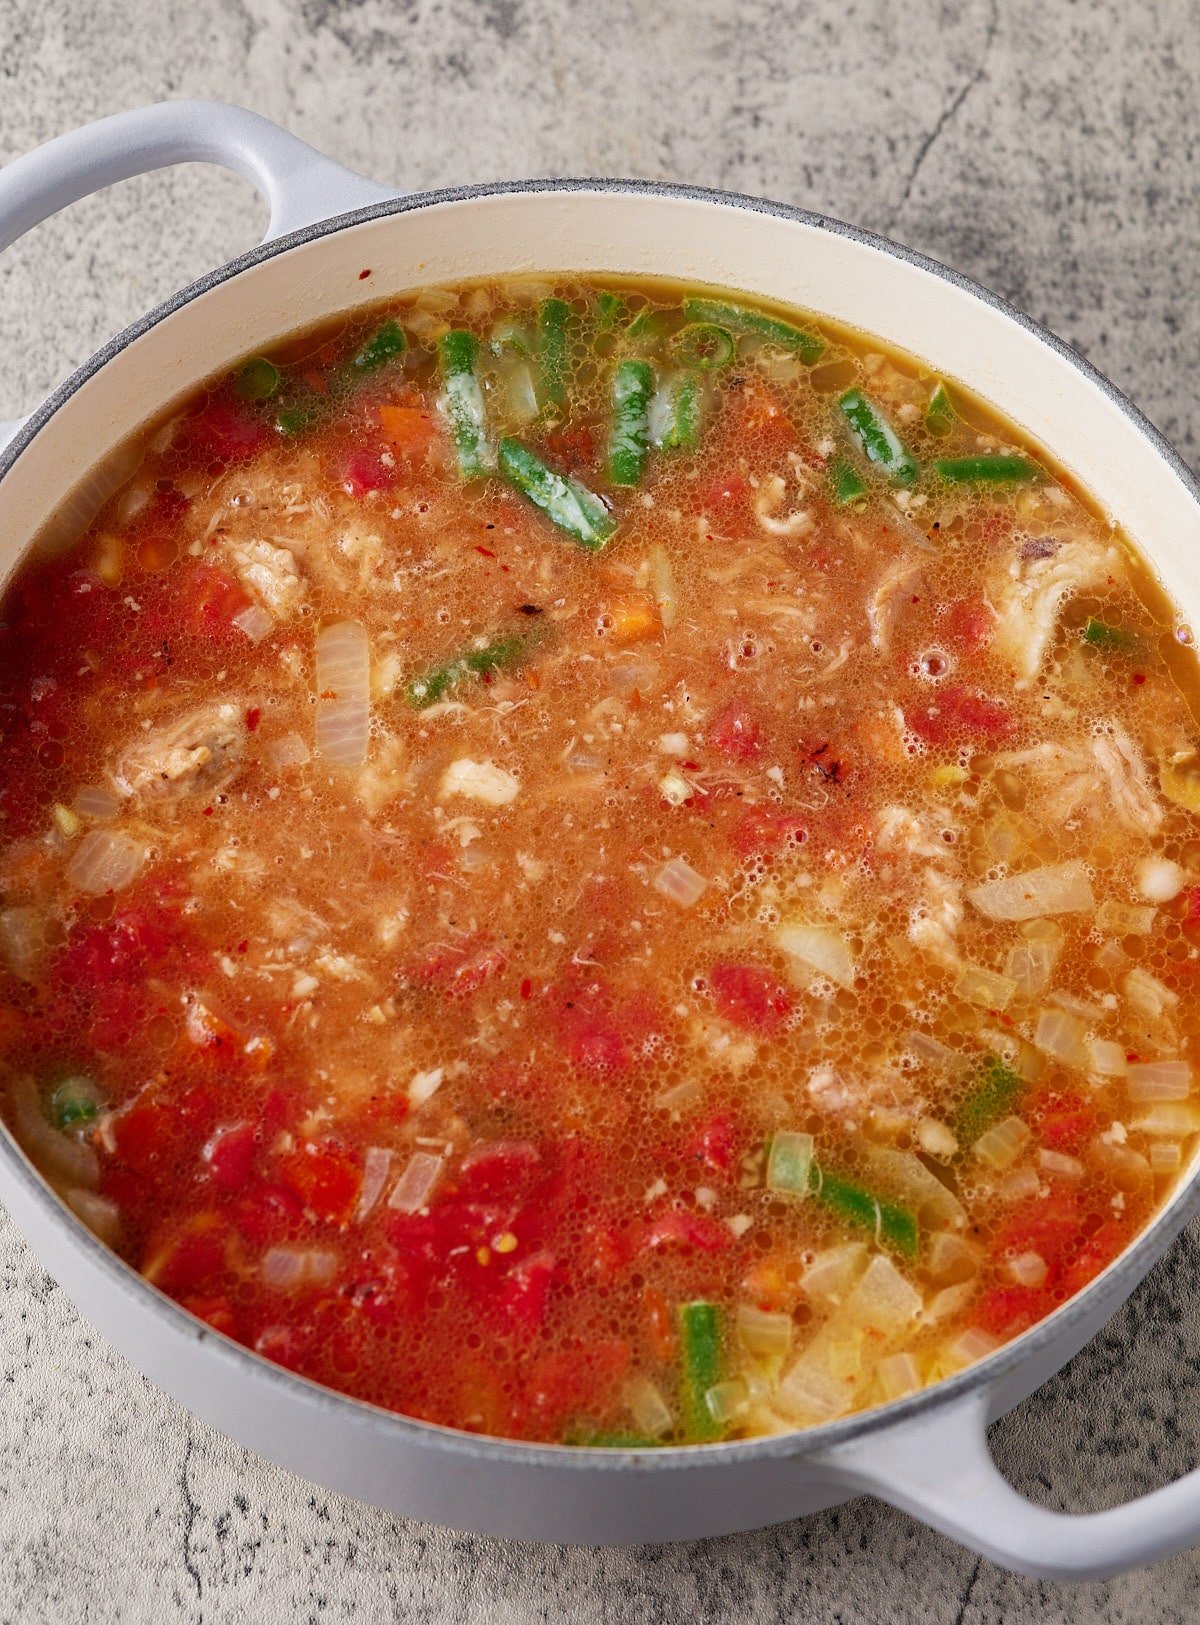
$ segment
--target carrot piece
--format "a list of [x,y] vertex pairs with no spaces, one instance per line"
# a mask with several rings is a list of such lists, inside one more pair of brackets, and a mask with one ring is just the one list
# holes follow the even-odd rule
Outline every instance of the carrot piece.
[[617,643],[624,645],[656,638],[661,635],[662,625],[657,606],[654,600],[645,595],[637,594],[615,601],[610,610],[613,640]]
[[431,412],[419,408],[384,404],[378,408],[378,418],[386,439],[393,449],[405,456],[424,456],[437,431]]

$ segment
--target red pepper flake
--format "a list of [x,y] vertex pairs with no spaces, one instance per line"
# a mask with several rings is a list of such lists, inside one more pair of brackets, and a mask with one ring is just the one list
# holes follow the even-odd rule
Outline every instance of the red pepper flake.
[[1139,672],[1135,672],[1132,677],[1133,683],[1138,686],[1144,685],[1146,681],[1146,674]]
[[240,953],[245,953],[248,951],[249,943],[248,939],[243,939],[237,946],[237,951]]
[[364,280],[368,278],[373,274],[371,268],[364,268],[359,273],[358,280]]
[[532,984],[531,979],[527,978],[522,981],[520,988],[520,995],[523,1000],[530,1000],[532,993]]
[[214,809],[211,805],[203,809],[203,816],[213,816]]
[[247,710],[245,717],[245,722],[247,730],[251,732],[255,731],[261,719],[261,708],[252,708]]
[[481,545],[476,544],[475,549],[476,552],[488,558],[495,558],[495,553],[491,550]]

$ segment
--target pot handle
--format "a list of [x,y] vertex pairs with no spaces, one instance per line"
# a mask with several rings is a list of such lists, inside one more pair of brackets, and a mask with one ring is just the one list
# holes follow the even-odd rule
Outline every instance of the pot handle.
[[988,1449],[989,1394],[978,1390],[942,1409],[925,1410],[897,1428],[857,1439],[806,1458],[807,1464],[823,1466],[839,1484],[875,1495],[1010,1570],[1038,1578],[1081,1581],[1103,1579],[1182,1550],[1200,1541],[1200,1467],[1173,1483],[1121,1506],[1085,1515],[1059,1512],[1027,1500],[1003,1478]]
[[[227,168],[251,182],[270,205],[266,242],[333,215],[394,198],[400,194],[339,165],[276,124],[244,108],[215,101],[179,99],[121,112],[55,138],[0,169],[0,252],[58,210],[112,184],[140,174],[186,162],[209,162]],[[0,452],[22,426],[20,422],[0,423]]]

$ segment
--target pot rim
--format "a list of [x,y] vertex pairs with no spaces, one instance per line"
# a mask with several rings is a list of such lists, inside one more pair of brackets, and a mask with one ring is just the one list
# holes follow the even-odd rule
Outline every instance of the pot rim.
[[[103,1243],[62,1203],[0,1120],[0,1171],[20,1181],[50,1224],[65,1225],[70,1242],[122,1294],[165,1319],[176,1333],[208,1346],[233,1377],[276,1384],[290,1398],[411,1443],[471,1459],[485,1458],[531,1468],[568,1466],[578,1469],[666,1471],[814,1454],[882,1430],[898,1427],[996,1383],[1060,1338],[1099,1302],[1115,1309],[1200,1210],[1200,1165],[1151,1223],[1104,1272],[1047,1317],[979,1362],[910,1396],[821,1425],[738,1441],[638,1449],[538,1444],[479,1434],[422,1421],[334,1390],[276,1364],[198,1321]],[[1155,425],[1096,367],[1064,341],[990,289],[916,250],[832,217],[779,202],[721,189],[636,179],[550,178],[481,183],[408,194],[329,217],[251,249],[195,280],[118,333],[76,369],[30,415],[0,454],[0,479],[66,402],[121,351],[187,304],[251,268],[328,235],[390,216],[483,198],[552,192],[626,194],[693,202],[775,217],[852,241],[933,276],[997,312],[1064,359],[1094,387],[1148,440],[1200,510],[1200,481]]]

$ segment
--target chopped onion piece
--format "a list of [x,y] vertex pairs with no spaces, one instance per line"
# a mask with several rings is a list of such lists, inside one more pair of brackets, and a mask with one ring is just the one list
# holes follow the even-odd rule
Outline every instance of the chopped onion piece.
[[1059,1008],[1048,1008],[1041,1011],[1034,1037],[1034,1044],[1039,1051],[1067,1065],[1085,1068],[1088,1064],[1087,1025],[1080,1017]]
[[784,1358],[790,1349],[794,1328],[793,1320],[789,1314],[764,1311],[752,1305],[740,1305],[736,1315],[736,1330],[742,1345],[751,1353],[763,1358]]
[[270,1249],[264,1254],[261,1265],[261,1275],[266,1285],[276,1290],[289,1291],[303,1286],[324,1284],[333,1278],[338,1262],[338,1254],[332,1251],[285,1244]]
[[1161,1018],[1165,1012],[1176,1007],[1180,997],[1151,973],[1140,967],[1135,967],[1123,978],[1122,987],[1125,995],[1139,1012],[1153,1020]]
[[120,801],[113,792],[103,786],[82,786],[77,791],[72,804],[73,809],[77,815],[99,821],[103,821],[115,817],[120,808]]
[[364,1220],[374,1208],[382,1195],[391,1167],[393,1153],[388,1149],[372,1146],[365,1153],[363,1178],[356,1216],[358,1222]]
[[1019,921],[1071,912],[1092,912],[1096,906],[1085,866],[1077,859],[988,882],[967,892],[968,898],[981,913],[994,920]]
[[943,1288],[934,1294],[925,1307],[922,1317],[923,1322],[931,1324],[941,1320],[958,1316],[970,1301],[976,1290],[976,1282],[971,1280]]
[[1178,1172],[1182,1165],[1182,1149],[1176,1141],[1158,1140],[1151,1145],[1148,1152],[1148,1158],[1152,1172],[1158,1175],[1168,1175]]
[[938,1120],[924,1117],[917,1125],[916,1136],[918,1144],[927,1155],[939,1161],[949,1161],[957,1154],[959,1147],[957,1137],[947,1125]]
[[509,805],[519,793],[519,779],[491,762],[477,762],[465,757],[449,764],[443,775],[439,789],[439,800],[445,800],[455,796],[461,796],[495,806]]
[[17,906],[0,910],[0,959],[21,980],[31,983],[38,981],[47,946],[45,934],[45,920],[40,910],[30,906]]
[[73,1212],[97,1237],[108,1245],[115,1247],[120,1239],[121,1224],[119,1208],[116,1203],[92,1190],[76,1188],[65,1191],[64,1199]]
[[657,1385],[647,1376],[639,1374],[630,1378],[625,1385],[624,1398],[639,1430],[651,1437],[660,1437],[671,1429],[674,1423],[674,1416]]
[[1047,1002],[1051,1005],[1069,1011],[1087,1022],[1095,1023],[1103,1021],[1108,1013],[1103,1007],[1065,990],[1057,990],[1050,994]]
[[140,873],[146,858],[146,848],[139,842],[123,834],[106,830],[93,830],[86,834],[75,850],[66,869],[67,878],[81,890],[95,897],[121,890],[132,882]]
[[1091,1070],[1102,1076],[1109,1077],[1119,1077],[1125,1074],[1127,1065],[1125,1049],[1121,1045],[1109,1040],[1092,1039],[1089,1046]]
[[782,950],[811,969],[827,977],[837,985],[849,989],[853,987],[855,978],[855,966],[848,943],[842,933],[832,928],[805,925],[797,922],[782,925],[775,931],[775,941]]
[[865,1244],[856,1240],[825,1249],[818,1253],[801,1275],[800,1285],[807,1296],[820,1301],[836,1303],[854,1286],[866,1267],[867,1251]]
[[420,1105],[429,1100],[442,1084],[444,1077],[444,1068],[438,1067],[415,1074],[408,1088],[408,1096],[413,1105]]
[[[1107,1180],[1119,1191],[1135,1193],[1145,1188],[1151,1177],[1149,1164],[1145,1156],[1124,1144],[1114,1143],[1098,1135],[1089,1146],[1089,1157],[1102,1171]],[[1186,1109],[1173,1102],[1151,1106],[1150,1111],[1177,1110]]]
[[1004,1010],[1017,990],[1017,983],[1012,978],[997,974],[977,965],[967,964],[962,968],[954,991],[960,998],[988,1009]]
[[1015,1170],[1006,1175],[999,1188],[999,1196],[1004,1202],[1013,1203],[1023,1201],[1038,1194],[1041,1182],[1033,1168],[1026,1166]]
[[890,1402],[918,1391],[922,1385],[920,1369],[914,1357],[906,1352],[882,1358],[876,1365],[876,1375],[886,1400]]
[[1190,1066],[1184,1060],[1159,1060],[1150,1062],[1130,1064],[1127,1069],[1127,1087],[1130,1098],[1138,1103],[1163,1101],[1173,1102],[1186,1100],[1191,1092]]
[[1066,1179],[1074,1183],[1081,1181],[1085,1171],[1082,1162],[1074,1156],[1043,1148],[1039,1153],[1039,1166],[1046,1172],[1060,1178]]
[[675,857],[665,864],[652,881],[655,889],[683,907],[692,907],[704,893],[708,882],[681,857]]
[[9,1084],[9,1096],[12,1106],[12,1124],[19,1142],[41,1172],[67,1180],[73,1185],[93,1188],[99,1183],[100,1167],[96,1152],[86,1141],[56,1129],[47,1122],[39,1092],[32,1078],[26,1075],[17,1075]]
[[254,643],[260,642],[272,629],[275,623],[270,612],[260,605],[254,604],[243,610],[232,618],[232,624],[237,627]]
[[989,1166],[999,1170],[1009,1168],[1031,1137],[1031,1129],[1020,1119],[1014,1116],[1006,1119],[985,1132],[974,1144],[973,1149],[975,1157]]
[[1168,903],[1179,894],[1186,882],[1186,873],[1178,863],[1165,858],[1145,857],[1137,865],[1137,886],[1142,895],[1153,903]]
[[736,1377],[713,1386],[705,1394],[705,1404],[713,1420],[719,1425],[727,1425],[745,1413],[749,1402],[749,1395],[746,1383],[742,1378]]
[[1010,951],[1005,968],[1007,977],[1013,982],[1016,992],[1026,996],[1032,996],[1041,993],[1048,985],[1059,954],[1059,946],[1049,941],[1035,940],[1021,942]]
[[1026,1287],[1039,1287],[1045,1282],[1048,1272],[1048,1267],[1044,1258],[1035,1251],[1026,1251],[1010,1259],[1007,1264],[1007,1272],[1016,1284]]
[[958,1366],[968,1365],[984,1358],[994,1352],[1000,1347],[1000,1340],[979,1328],[971,1328],[965,1332],[950,1346],[948,1353],[951,1360]]
[[332,623],[322,628],[316,639],[316,742],[319,753],[328,761],[343,766],[360,766],[366,761],[370,729],[370,654],[367,630],[361,623],[345,620]]
[[649,558],[651,583],[662,627],[669,631],[678,617],[679,599],[673,571],[668,555],[660,544],[650,549]]
[[1177,1138],[1200,1131],[1200,1107],[1192,1104],[1179,1102],[1156,1102],[1131,1118],[1130,1126],[1136,1130],[1155,1136]]
[[812,1134],[785,1131],[776,1133],[772,1138],[767,1164],[765,1182],[767,1189],[788,1194],[802,1196],[808,1194],[814,1142]]
[[949,1231],[936,1231],[928,1238],[927,1265],[931,1279],[938,1284],[954,1285],[970,1279],[979,1272],[979,1255],[976,1248],[959,1235]]
[[420,1151],[414,1153],[397,1183],[388,1202],[388,1207],[404,1213],[415,1213],[425,1205],[437,1182],[442,1169],[442,1158]]
[[932,1067],[949,1072],[954,1072],[964,1067],[965,1059],[962,1054],[929,1035],[919,1030],[912,1030],[905,1035],[904,1044],[923,1061]]
[[311,760],[311,751],[299,733],[291,731],[268,743],[264,751],[270,763],[276,770],[303,765]]
[[966,1224],[966,1212],[953,1192],[911,1152],[875,1146],[867,1155],[868,1184],[912,1210],[923,1225],[935,1227],[960,1227]]
[[1127,904],[1107,898],[1100,906],[1097,912],[1097,926],[1106,932],[1122,935],[1150,935],[1158,911],[1153,907]]

